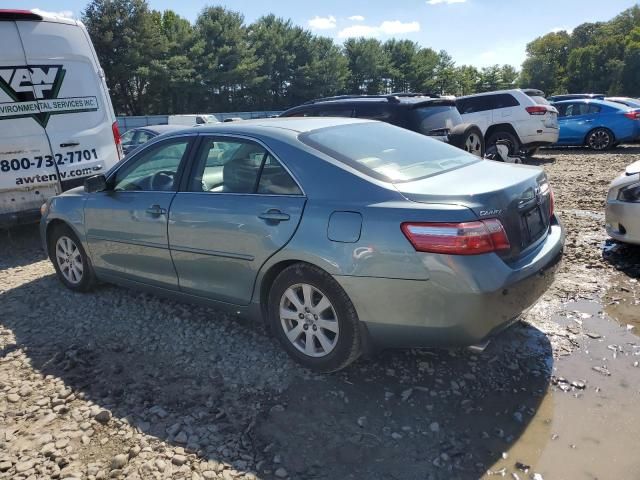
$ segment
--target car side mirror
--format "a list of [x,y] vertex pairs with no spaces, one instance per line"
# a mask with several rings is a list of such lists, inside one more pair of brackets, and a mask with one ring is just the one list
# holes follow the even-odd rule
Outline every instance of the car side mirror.
[[89,177],[85,179],[84,184],[84,191],[87,193],[94,193],[103,191],[107,189],[107,184],[105,175],[101,174],[97,174],[99,175],[94,175]]

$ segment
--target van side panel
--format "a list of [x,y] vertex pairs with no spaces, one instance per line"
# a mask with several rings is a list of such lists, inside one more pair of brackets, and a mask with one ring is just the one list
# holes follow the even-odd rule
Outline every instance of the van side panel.
[[45,22],[17,22],[28,65],[33,66],[34,88],[40,88],[39,82],[54,82],[47,104],[48,116],[45,127],[58,170],[63,190],[83,184],[83,177],[106,171],[119,160],[111,126],[115,120],[110,100],[106,91],[102,73],[83,25]]
[[45,131],[41,123],[42,117],[40,108],[37,101],[37,92],[33,88],[32,73],[26,66],[26,62],[17,24],[13,21],[1,21],[0,26],[0,213],[0,226],[39,218],[39,208],[46,199],[59,193],[57,173],[55,163]]

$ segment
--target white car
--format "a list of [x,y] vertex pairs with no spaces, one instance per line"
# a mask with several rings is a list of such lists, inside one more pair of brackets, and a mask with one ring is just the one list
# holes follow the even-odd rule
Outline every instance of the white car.
[[220,123],[215,115],[209,114],[183,114],[179,115],[168,115],[168,125],[179,125],[192,126],[199,125]]
[[41,205],[50,197],[82,184],[87,176],[105,172],[122,158],[121,141],[117,124],[102,70],[86,29],[81,22],[34,11],[0,9],[0,133],[0,227],[39,219]]
[[614,239],[622,242],[640,245],[640,161],[637,161],[626,168],[625,172],[619,176],[611,183],[607,197],[607,202],[605,210],[605,225],[608,235]]
[[508,145],[510,155],[524,154],[528,156],[533,154],[538,147],[556,144],[559,136],[558,112],[544,97],[544,91],[529,89],[514,89],[510,90],[495,91],[456,98],[456,105],[465,123],[472,123],[479,126],[484,136],[487,150],[501,140]]

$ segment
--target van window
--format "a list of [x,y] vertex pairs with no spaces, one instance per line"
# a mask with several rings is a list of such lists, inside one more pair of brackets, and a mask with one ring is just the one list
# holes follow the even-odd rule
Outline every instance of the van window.
[[436,105],[431,106],[419,107],[411,110],[411,115],[415,130],[421,133],[428,135],[432,132],[444,129],[450,129],[463,122],[458,111],[453,105]]

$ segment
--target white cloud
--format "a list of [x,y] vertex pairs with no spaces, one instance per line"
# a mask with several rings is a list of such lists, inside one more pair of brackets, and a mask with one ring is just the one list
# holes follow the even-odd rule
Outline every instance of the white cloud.
[[333,15],[326,17],[322,17],[316,16],[308,21],[308,25],[313,29],[320,30],[325,30],[332,29],[336,28],[336,19]]
[[54,16],[68,18],[73,18],[74,16],[73,12],[69,10],[64,10],[55,12],[47,11],[35,8],[36,9],[32,9],[33,12],[41,15],[50,16]]
[[363,37],[374,37],[379,35],[379,31],[377,27],[364,25],[352,25],[341,30],[338,34],[340,38]]
[[365,19],[365,17],[361,15],[355,15],[348,17],[348,20],[355,21],[364,21]]
[[467,1],[465,0],[427,0],[427,4],[431,5],[446,4],[448,5],[451,4],[465,3]]
[[416,21],[403,23],[403,22],[397,20],[393,21],[383,21],[379,28],[382,33],[388,35],[400,34],[407,33],[416,32],[420,30],[420,24]]
[[354,25],[344,28],[338,33],[338,37],[342,38],[363,37],[368,37],[387,36],[417,32],[420,30],[420,25],[418,21],[408,22],[402,22],[398,20],[392,21],[383,21],[379,26],[363,25]]

